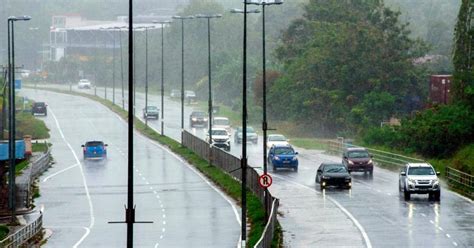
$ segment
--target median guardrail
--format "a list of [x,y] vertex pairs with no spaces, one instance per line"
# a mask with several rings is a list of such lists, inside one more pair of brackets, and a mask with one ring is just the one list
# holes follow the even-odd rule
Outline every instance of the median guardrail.
[[5,248],[13,248],[22,247],[22,245],[33,237],[40,233],[42,229],[43,219],[43,214],[41,211],[36,220],[25,226],[20,229],[14,233],[3,240],[0,241],[0,247]]
[[[194,152],[207,161],[209,161],[215,166],[221,169],[238,181],[241,182],[241,159],[238,158],[218,148],[210,146],[210,144],[200,138],[195,136],[187,131],[183,131],[182,136],[182,145],[183,145]],[[271,242],[273,238],[274,232],[277,222],[276,216],[278,211],[279,200],[271,195],[267,190],[269,197],[265,198],[265,190],[260,186],[258,181],[259,175],[257,171],[250,166],[247,166],[247,186],[259,199],[264,206],[268,206],[267,212],[270,213],[266,227],[259,241],[254,247],[267,248],[271,246]],[[265,205],[265,200],[270,201]]]
[[446,167],[446,173],[445,175],[449,185],[453,187],[463,191],[468,194],[472,198],[474,198],[474,176],[464,172],[455,169],[450,167]]

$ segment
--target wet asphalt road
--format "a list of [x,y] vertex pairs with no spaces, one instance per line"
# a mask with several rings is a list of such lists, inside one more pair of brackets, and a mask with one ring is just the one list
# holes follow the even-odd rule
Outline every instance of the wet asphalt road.
[[[280,198],[280,222],[284,230],[284,243],[285,247],[395,247],[474,247],[474,205],[472,201],[459,196],[443,187],[440,202],[427,201],[427,195],[414,195],[410,201],[405,201],[398,191],[398,173],[376,167],[372,178],[358,173],[353,173],[353,186],[351,190],[328,189],[321,191],[314,181],[316,170],[320,163],[329,161],[340,162],[340,157],[327,155],[320,151],[299,149],[299,172],[287,171],[269,172],[275,179],[270,189],[273,195]],[[166,128],[164,133],[179,141],[180,106],[178,102],[167,101],[165,111],[169,110],[173,114],[165,117]],[[262,166],[262,143],[261,136],[258,145],[248,144],[249,163],[253,166]],[[241,153],[241,145],[232,143],[231,153],[239,157]],[[144,105],[144,94],[137,93],[137,109],[142,109]],[[150,104],[160,107],[159,96],[150,96]],[[197,136],[204,137],[206,129],[192,129]],[[159,122],[151,121],[150,125],[159,130]],[[186,108],[185,121],[189,118],[191,108]],[[177,123],[179,125],[172,125],[167,122]]]
[[[52,154],[56,162],[40,179],[41,198],[36,199],[35,205],[44,207],[44,226],[54,232],[45,247],[126,247],[126,224],[108,224],[109,221],[123,221],[125,216],[124,206],[126,202],[127,166],[127,127],[125,122],[99,103],[83,98],[49,92],[23,89],[20,93],[33,99],[47,102],[49,110],[47,117],[42,117],[51,131]],[[170,152],[136,133],[135,138],[135,200],[137,221],[153,221],[153,224],[135,224],[135,247],[236,247],[240,237],[239,210],[232,201],[214,188],[188,165]],[[88,140],[102,140],[108,144],[108,157],[106,161],[83,161],[81,145]]]

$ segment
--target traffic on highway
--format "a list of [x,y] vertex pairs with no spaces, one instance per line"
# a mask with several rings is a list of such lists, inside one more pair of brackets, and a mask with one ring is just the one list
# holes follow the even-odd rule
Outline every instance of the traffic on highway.
[[0,17],[8,23],[0,28],[0,99],[0,247],[235,247],[239,248],[374,247],[474,247],[474,110],[473,23],[474,1],[447,2],[442,0],[422,1],[255,0],[163,1],[78,1],[59,3],[55,0],[29,2],[6,1],[0,9]]

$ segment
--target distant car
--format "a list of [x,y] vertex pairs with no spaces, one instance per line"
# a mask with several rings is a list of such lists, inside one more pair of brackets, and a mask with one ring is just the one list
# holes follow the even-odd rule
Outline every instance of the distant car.
[[106,148],[108,145],[101,141],[87,141],[84,146],[83,144],[82,146],[83,150],[83,156],[84,160],[91,159],[105,159],[107,156],[107,150]]
[[280,134],[269,134],[267,138],[267,148],[271,148],[274,145],[289,145],[288,141],[285,136],[284,136]]
[[439,172],[435,172],[434,168],[430,164],[426,163],[407,163],[402,169],[400,173],[399,180],[399,188],[400,192],[403,192],[405,200],[410,200],[411,194],[428,194],[430,199],[437,201],[439,201],[441,193],[440,183],[438,178]]
[[[255,144],[259,143],[258,142],[258,136],[253,127],[247,127],[247,142],[251,142]],[[234,142],[240,144],[242,143],[243,139],[243,131],[242,127],[238,127],[235,132],[234,137]]]
[[181,96],[181,91],[176,89],[172,89],[174,90],[171,90],[170,97],[173,98],[180,98]]
[[159,119],[159,109],[155,106],[147,106],[147,107],[143,109],[143,118],[146,119]]
[[230,142],[230,136],[226,129],[222,128],[212,128],[211,132],[212,136],[212,141],[211,143],[210,138],[208,132],[206,136],[206,141],[216,147],[222,148],[227,151],[230,151],[231,147]]
[[275,145],[270,148],[268,155],[268,161],[273,167],[273,171],[277,171],[277,169],[282,168],[290,168],[294,170],[294,171],[298,171],[298,157],[297,159],[298,152],[295,152],[292,146],[288,145]]
[[213,118],[212,127],[215,128],[222,128],[226,129],[229,134],[231,133],[231,127],[229,119],[225,117],[215,117]]
[[348,188],[350,189],[352,186],[352,180],[348,170],[343,164],[335,163],[322,163],[318,169],[315,178],[315,182],[320,184],[320,188],[323,189],[329,186],[336,186]]
[[373,174],[373,169],[374,167],[372,158],[373,156],[369,154],[369,153],[365,148],[353,147],[351,148],[346,148],[343,153],[342,162],[346,167],[349,170],[353,172],[358,171],[356,172],[361,172]]
[[186,100],[188,104],[195,103],[196,101],[196,95],[194,91],[186,90],[184,96],[185,96],[185,100]]
[[45,116],[47,116],[47,104],[43,102],[34,102],[32,105],[32,113],[33,115],[37,114],[41,114]]
[[190,116],[190,119],[189,124],[191,128],[196,127],[206,127],[208,124],[208,114],[202,111],[193,111]]
[[87,79],[81,79],[78,83],[78,88],[81,89],[90,89],[92,86],[91,82]]

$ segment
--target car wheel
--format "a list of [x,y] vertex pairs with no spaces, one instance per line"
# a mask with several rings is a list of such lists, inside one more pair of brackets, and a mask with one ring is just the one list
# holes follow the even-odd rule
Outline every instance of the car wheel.
[[298,172],[298,167],[295,167],[294,170],[296,172]]
[[410,200],[410,193],[408,191],[404,190],[404,198],[406,201]]
[[318,183],[319,182],[318,178],[320,177],[316,176],[315,179],[315,183]]
[[436,192],[434,194],[434,200],[436,201],[440,201],[440,197],[441,193],[440,191]]
[[277,167],[273,165],[272,167],[273,169],[272,168],[273,172],[275,172],[277,171]]
[[369,174],[372,175],[373,175],[373,169],[371,170],[369,170]]

